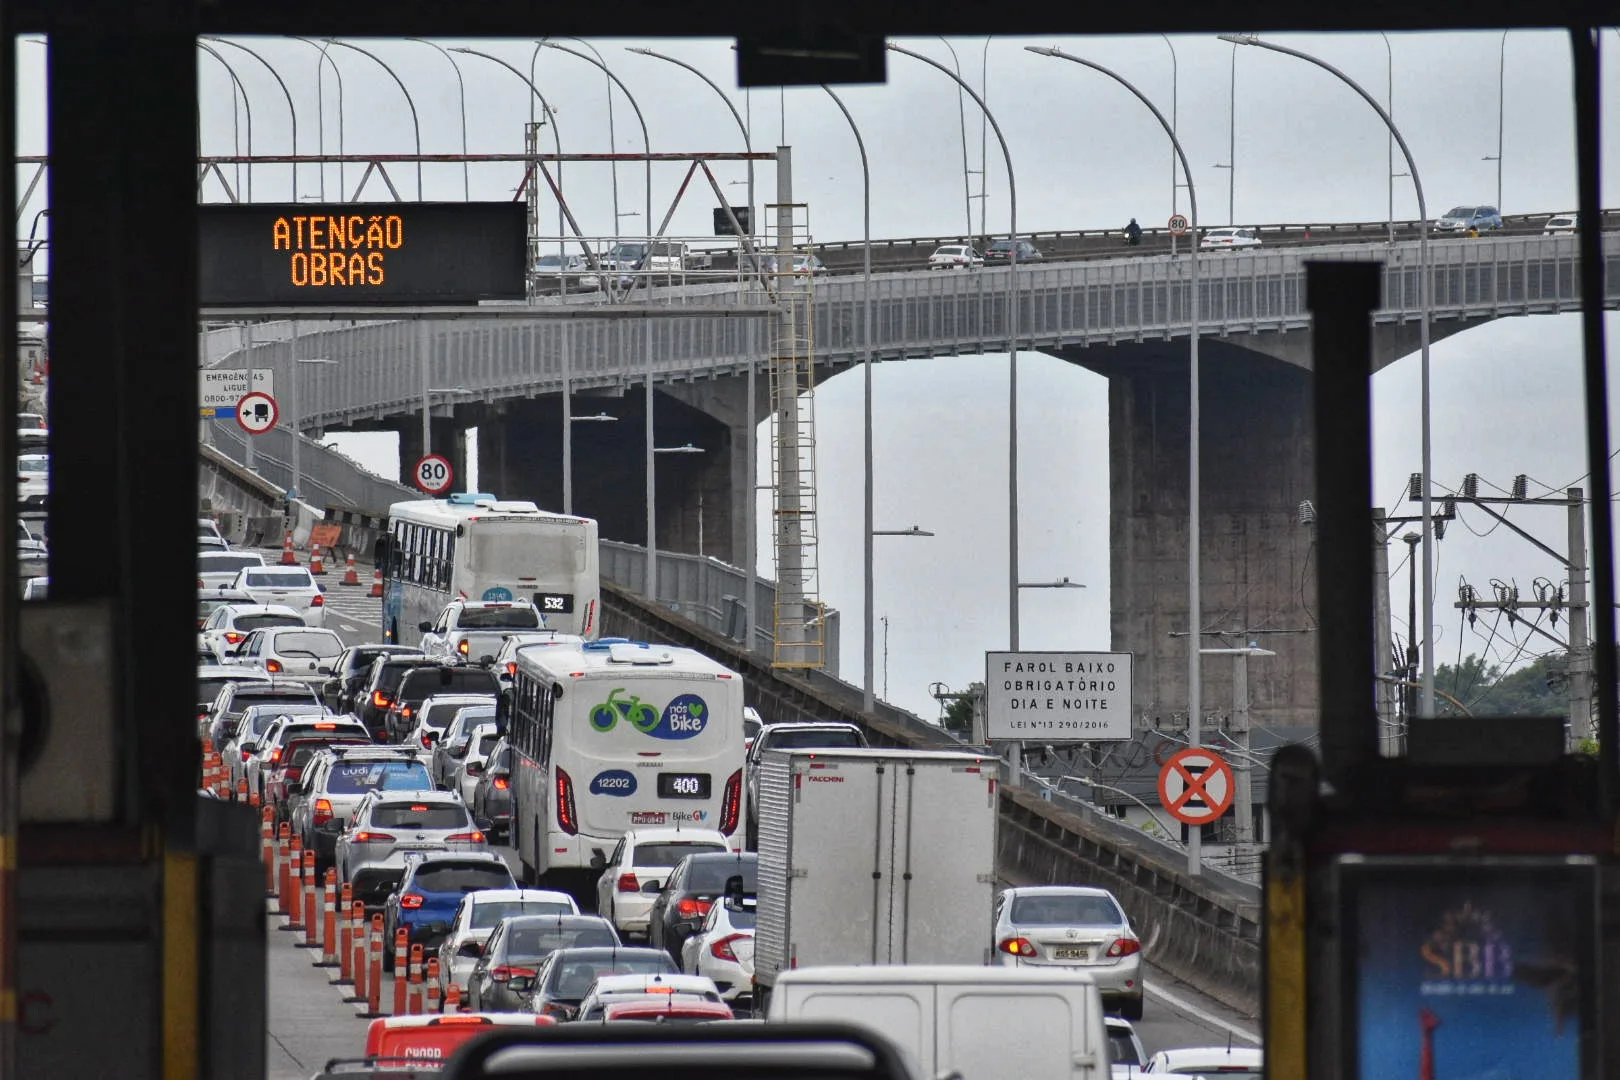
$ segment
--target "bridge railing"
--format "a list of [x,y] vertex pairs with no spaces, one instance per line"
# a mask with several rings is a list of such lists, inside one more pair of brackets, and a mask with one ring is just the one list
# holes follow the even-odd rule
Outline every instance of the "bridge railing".
[[[313,505],[336,504],[384,510],[394,502],[420,496],[414,490],[376,475],[342,453],[306,436],[298,436],[302,441],[299,464],[299,496]],[[286,426],[279,426],[260,436],[249,436],[234,423],[215,421],[205,431],[206,442],[238,464],[246,463],[248,439],[253,439],[253,470],[280,489],[292,487],[292,459],[293,433]]]

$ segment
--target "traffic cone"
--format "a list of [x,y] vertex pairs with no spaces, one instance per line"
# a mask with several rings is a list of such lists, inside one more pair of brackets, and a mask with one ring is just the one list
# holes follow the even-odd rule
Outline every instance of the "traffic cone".
[[441,975],[440,962],[436,955],[427,959],[425,972],[426,986],[426,998],[425,1011],[429,1014],[439,1014],[442,1010],[440,979]]
[[324,575],[326,572],[324,561],[320,552],[320,547],[317,543],[312,546],[311,558],[308,569],[312,575]]
[[370,598],[382,598],[384,594],[383,591],[383,577],[381,569],[375,569],[370,594]]
[[362,583],[359,578],[354,554],[350,552],[347,556],[345,574],[339,585],[359,587]]
[[287,565],[296,566],[297,562],[293,547],[292,534],[290,529],[284,531],[284,540],[281,561],[281,565]]
[[422,1015],[424,1002],[423,993],[423,946],[419,944],[410,945],[408,969],[408,980],[407,1015]]
[[443,1011],[447,1013],[456,1013],[461,1011],[461,994],[459,985],[452,981],[446,991]]
[[392,1014],[396,1016],[407,1015],[408,963],[408,932],[402,927],[396,930],[394,946],[395,951],[394,972],[394,994]]

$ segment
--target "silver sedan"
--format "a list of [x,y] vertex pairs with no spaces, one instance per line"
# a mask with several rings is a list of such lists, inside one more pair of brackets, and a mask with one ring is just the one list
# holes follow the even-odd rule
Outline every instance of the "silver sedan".
[[1141,1020],[1143,1008],[1142,954],[1140,942],[1123,910],[1108,890],[1078,886],[1031,886],[1007,888],[997,899],[994,939],[996,959],[1004,966],[1057,966],[1077,968],[1090,973],[1107,1006],[1114,1006],[1128,1020]]

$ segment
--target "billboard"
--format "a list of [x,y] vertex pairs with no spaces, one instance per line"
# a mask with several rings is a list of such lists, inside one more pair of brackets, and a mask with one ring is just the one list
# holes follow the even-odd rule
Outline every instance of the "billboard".
[[1412,861],[1370,860],[1341,864],[1348,1036],[1343,1042],[1353,1059],[1342,1075],[1358,1080],[1410,1077],[1419,1080],[1583,1080],[1591,1057],[1582,1035],[1593,1030],[1596,977],[1596,877],[1590,861],[1559,859]]

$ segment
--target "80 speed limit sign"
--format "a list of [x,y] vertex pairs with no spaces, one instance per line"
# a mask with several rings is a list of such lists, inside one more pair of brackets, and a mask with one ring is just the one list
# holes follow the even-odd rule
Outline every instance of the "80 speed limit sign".
[[416,485],[423,491],[431,495],[441,495],[449,491],[452,486],[454,478],[452,466],[447,459],[439,455],[427,455],[420,459],[415,466],[413,478]]

